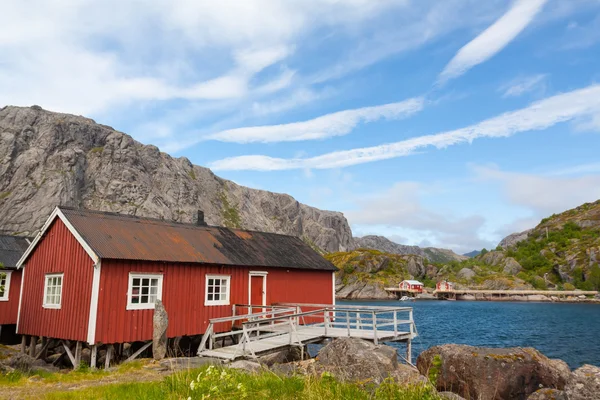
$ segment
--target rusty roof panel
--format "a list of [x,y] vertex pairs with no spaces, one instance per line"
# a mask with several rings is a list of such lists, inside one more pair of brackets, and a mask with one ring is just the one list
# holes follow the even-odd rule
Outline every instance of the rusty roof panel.
[[317,253],[299,238],[280,234],[233,229],[211,226],[200,226],[98,211],[80,210],[60,207],[61,211],[82,237],[100,258],[155,261],[200,263],[243,266],[295,268],[336,271],[336,267]]
[[12,236],[4,235],[0,235],[0,263],[6,268],[15,268],[18,261],[29,246],[28,238],[24,237]]

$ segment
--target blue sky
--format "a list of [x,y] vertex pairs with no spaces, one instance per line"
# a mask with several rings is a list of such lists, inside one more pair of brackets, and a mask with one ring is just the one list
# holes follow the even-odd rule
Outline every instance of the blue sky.
[[459,252],[495,246],[504,235],[531,227],[543,217],[600,197],[600,0],[444,0],[342,0],[146,1],[7,1],[0,18],[0,104],[39,105],[47,109],[89,116],[176,156],[185,156],[196,164],[210,167],[220,176],[251,187],[288,194],[311,206],[345,212],[355,235],[382,234],[400,243],[447,247]]

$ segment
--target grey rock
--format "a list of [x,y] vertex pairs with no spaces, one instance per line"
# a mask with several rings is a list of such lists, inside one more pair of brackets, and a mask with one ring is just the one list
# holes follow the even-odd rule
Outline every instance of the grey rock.
[[206,365],[220,365],[222,361],[221,360],[207,357],[179,357],[175,358],[166,358],[160,361],[159,364],[163,370],[178,371],[196,369]]
[[528,397],[527,400],[569,400],[566,395],[564,391],[559,390],[555,389],[544,388],[535,392]]
[[418,246],[412,246],[399,244],[394,242],[383,236],[371,235],[361,237],[357,237],[353,239],[353,249],[361,248],[378,250],[387,253],[403,255],[416,255],[425,258],[432,262],[447,262],[455,260],[460,261],[468,259],[468,257],[457,254],[450,250],[430,247],[426,248],[422,248]]
[[421,374],[429,377],[433,370],[437,376],[435,381],[436,389],[440,391],[451,391],[471,400],[482,399],[496,400],[511,399],[525,399],[533,393],[541,388],[563,389],[571,374],[568,366],[564,361],[549,359],[533,348],[486,348],[461,345],[443,345],[432,347],[420,354],[417,360],[417,366]]
[[294,235],[326,252],[345,251],[352,246],[352,234],[347,221],[341,213],[320,210],[300,203],[288,195],[246,188],[214,175],[210,169],[193,165],[186,157],[174,158],[158,150],[155,146],[143,145],[127,135],[83,117],[46,111],[39,108],[17,107],[8,106],[0,110],[0,226],[10,234],[33,235],[39,230],[56,205],[63,205],[192,223],[198,209],[205,211],[207,224],[242,227],[248,229]]
[[243,360],[239,360],[227,365],[228,368],[233,369],[242,370],[251,373],[258,373],[264,370],[260,363],[254,362],[255,361]]
[[486,264],[494,266],[500,265],[505,259],[506,257],[503,252],[499,251],[490,251],[482,256],[481,257],[481,261]]
[[596,400],[600,399],[600,368],[592,365],[585,365],[573,371],[564,390],[569,400]]
[[155,360],[161,360],[165,358],[167,350],[167,345],[168,341],[167,336],[168,320],[168,316],[161,300],[156,300],[153,318],[153,335],[152,352]]
[[531,233],[534,229],[530,229],[525,231],[509,235],[503,239],[501,241],[499,244],[502,248],[507,249],[511,247],[513,247],[520,242],[528,238]]
[[504,260],[504,265],[503,272],[507,274],[514,275],[515,275],[522,271],[522,267],[513,257],[509,257]]
[[422,262],[422,258],[414,256],[409,258],[407,264],[407,269],[410,274],[414,277],[416,278],[420,278],[424,276],[425,274],[425,268]]
[[285,349],[277,352],[259,357],[257,361],[262,365],[271,366],[275,364],[289,363],[302,360],[302,355],[300,349],[297,347],[290,347],[289,349]]
[[468,280],[472,279],[476,274],[474,271],[468,268],[463,268],[458,272],[457,276],[460,278]]
[[464,398],[454,393],[445,391],[443,392],[438,392],[438,394],[442,399],[449,400],[465,400]]

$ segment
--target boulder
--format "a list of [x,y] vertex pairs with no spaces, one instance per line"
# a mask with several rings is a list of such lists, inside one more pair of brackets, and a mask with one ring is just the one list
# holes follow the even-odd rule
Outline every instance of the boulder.
[[506,257],[503,252],[499,251],[490,251],[481,257],[481,261],[489,265],[495,266],[499,265],[504,261]]
[[299,347],[290,347],[289,349],[285,349],[274,353],[262,356],[258,358],[258,362],[269,367],[275,364],[280,364],[293,362],[302,360],[302,355]]
[[385,345],[378,345],[356,338],[339,338],[324,346],[318,354],[316,362],[312,364],[310,369],[313,373],[320,374],[326,371],[331,373],[337,378],[344,381],[361,382],[370,382],[378,384],[390,376],[400,383],[416,383],[423,382],[424,378],[420,376],[417,370],[406,365],[398,364],[396,349]]
[[167,340],[168,316],[161,300],[156,300],[153,319],[153,340],[152,349],[154,360],[161,360],[166,357],[167,347]]
[[159,365],[161,366],[163,370],[182,371],[182,370],[186,371],[199,368],[206,365],[219,365],[222,361],[218,359],[206,357],[177,357],[175,358],[166,358],[160,361]]
[[520,272],[521,272],[523,268],[522,267],[513,257],[509,257],[504,260],[504,266],[503,271],[505,274],[516,275]]
[[408,260],[406,268],[411,275],[416,278],[424,277],[426,268],[423,264],[423,259],[420,257],[414,256],[416,257],[410,257]]
[[450,392],[438,392],[439,397],[445,400],[465,400],[464,398],[454,393]]
[[228,368],[233,369],[242,370],[251,373],[258,373],[262,371],[263,367],[258,363],[253,361],[245,360],[239,360],[227,365]]
[[469,280],[473,278],[476,274],[474,271],[468,268],[462,268],[458,273],[457,275],[459,278]]
[[426,267],[426,272],[425,274],[428,278],[433,279],[438,275],[438,268],[435,266],[431,264]]
[[564,391],[553,389],[544,388],[535,392],[526,399],[528,400],[568,400]]
[[487,399],[491,400],[512,399],[525,399],[530,395],[541,388],[563,389],[570,375],[570,370],[567,364],[560,360],[551,360],[533,348],[508,348],[504,349],[475,347],[463,345],[454,345],[451,344],[433,347],[420,354],[417,360],[417,366],[422,375],[431,377],[439,391],[451,391],[458,394],[467,399]]
[[600,368],[592,365],[585,365],[573,371],[565,387],[565,392],[569,400],[598,400],[600,397]]

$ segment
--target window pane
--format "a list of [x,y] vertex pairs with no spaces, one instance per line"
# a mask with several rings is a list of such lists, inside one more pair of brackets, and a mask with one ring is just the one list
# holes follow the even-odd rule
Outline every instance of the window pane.
[[139,286],[140,284],[140,279],[138,278],[134,278],[133,281],[133,285],[135,286]]
[[156,295],[158,292],[158,288],[156,287],[151,287],[150,290],[150,294],[152,295]]
[[224,286],[228,285],[227,284],[227,279],[222,279],[221,281],[221,285]]
[[208,289],[208,293],[213,293],[214,289],[213,287],[209,286]]
[[217,286],[214,288],[214,292],[216,293],[220,293],[220,288],[221,287]]
[[142,294],[148,294],[149,292],[149,288],[147,287],[142,287]]
[[55,300],[55,304],[58,305],[60,304],[61,300],[60,294],[57,294]]
[[57,277],[57,285],[61,285],[62,283],[62,277]]
[[133,297],[132,295],[131,302],[133,304],[138,304],[139,302],[139,296],[135,295]]
[[157,303],[156,302],[157,297],[154,295],[150,295],[149,298],[149,303],[153,304]]
[[213,300],[213,294],[210,294],[209,292],[208,296],[208,300],[211,301]]
[[142,286],[149,286],[149,279],[147,278],[143,278],[142,281]]
[[147,295],[145,296],[141,296],[141,303],[148,303],[148,297]]
[[158,286],[158,279],[155,278],[151,280],[151,285],[154,286]]

